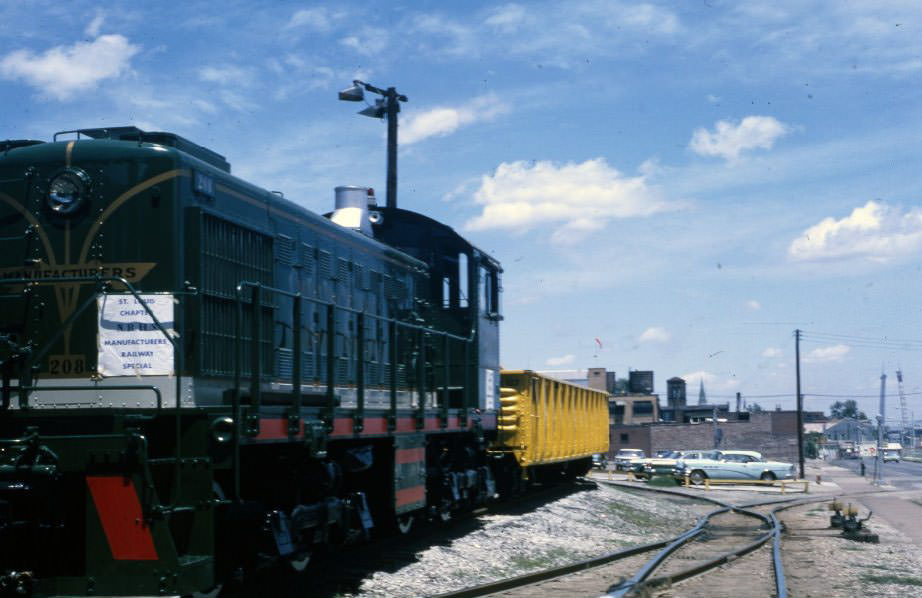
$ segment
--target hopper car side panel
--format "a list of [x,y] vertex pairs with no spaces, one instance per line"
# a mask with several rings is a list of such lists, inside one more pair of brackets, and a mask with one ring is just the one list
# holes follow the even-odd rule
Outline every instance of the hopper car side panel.
[[498,417],[498,436],[493,450],[511,453],[522,468],[574,461],[583,462],[593,454],[608,452],[608,393],[590,389],[547,377],[528,370],[520,371],[505,371],[501,372],[501,405]]

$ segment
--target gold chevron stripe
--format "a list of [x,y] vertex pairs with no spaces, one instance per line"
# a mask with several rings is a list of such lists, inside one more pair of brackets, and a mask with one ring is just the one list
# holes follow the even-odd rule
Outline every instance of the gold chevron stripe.
[[152,186],[164,181],[181,176],[188,177],[192,175],[188,169],[174,169],[152,177],[130,188],[117,198],[108,206],[94,223],[84,240],[78,263],[82,263],[86,262],[90,246],[99,229],[109,217],[127,201],[141,192]]

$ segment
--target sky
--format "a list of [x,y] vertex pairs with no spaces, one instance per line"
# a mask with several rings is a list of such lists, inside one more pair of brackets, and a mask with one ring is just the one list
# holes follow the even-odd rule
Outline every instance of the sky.
[[922,4],[911,1],[650,2],[577,0],[565,2],[195,2],[0,2],[0,138],[50,139],[55,131],[121,125],[174,132],[227,156],[235,174],[319,213],[331,210],[336,185],[385,186],[385,123],[355,114],[363,105],[337,101],[336,92],[358,79],[406,94],[399,122],[399,205],[446,222],[504,264],[501,358],[505,368],[556,369],[605,367],[622,377],[631,369],[654,370],[656,391],[664,394],[666,378],[684,376],[694,397],[702,379],[710,398],[741,396],[766,408],[794,406],[795,329],[804,330],[801,354],[806,409],[826,409],[834,399],[854,397],[867,413],[876,414],[881,372],[887,373],[888,418],[898,418],[895,370],[903,368],[909,408],[922,418],[922,201],[922,170],[918,166],[922,112]]

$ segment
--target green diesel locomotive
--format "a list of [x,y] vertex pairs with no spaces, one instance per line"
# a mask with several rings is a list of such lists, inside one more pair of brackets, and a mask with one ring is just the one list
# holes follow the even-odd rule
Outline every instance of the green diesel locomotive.
[[232,176],[223,156],[175,135],[121,127],[61,132],[50,142],[18,140],[0,142],[0,511],[0,595],[193,595],[266,564],[281,562],[300,568],[319,545],[358,541],[386,528],[406,531],[419,516],[445,518],[486,501],[517,474],[507,455],[487,453],[496,435],[499,380],[500,264],[447,226],[418,213],[376,203],[368,189],[337,187],[337,208],[325,217]]

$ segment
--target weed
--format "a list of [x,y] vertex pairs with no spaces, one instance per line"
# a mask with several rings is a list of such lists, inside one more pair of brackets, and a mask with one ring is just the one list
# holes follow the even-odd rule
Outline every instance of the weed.
[[672,476],[654,476],[648,481],[648,485],[652,486],[663,487],[673,487],[678,486],[675,480]]
[[548,568],[558,563],[565,557],[572,557],[572,554],[564,548],[554,548],[544,553],[534,554],[528,556],[518,555],[510,559],[510,564],[517,570],[523,571],[537,569]]
[[905,576],[891,575],[878,575],[864,574],[860,576],[862,580],[869,583],[902,585],[909,586],[922,586],[922,578]]

